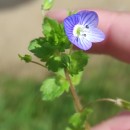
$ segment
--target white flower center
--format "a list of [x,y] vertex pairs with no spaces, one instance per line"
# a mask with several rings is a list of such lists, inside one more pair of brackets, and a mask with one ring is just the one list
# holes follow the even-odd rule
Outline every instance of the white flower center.
[[84,37],[84,39],[87,35],[88,30],[89,28],[82,25],[77,24],[77,26],[76,24],[73,30],[73,35],[76,37]]

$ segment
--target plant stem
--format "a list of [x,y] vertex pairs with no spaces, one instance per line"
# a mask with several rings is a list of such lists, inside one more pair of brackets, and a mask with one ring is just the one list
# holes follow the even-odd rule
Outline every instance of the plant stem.
[[77,112],[81,112],[83,108],[81,104],[78,96],[75,89],[73,84],[72,83],[69,73],[67,70],[67,69],[64,70],[66,78],[68,81],[70,85],[70,91],[73,98],[73,99],[75,106]]
[[101,99],[97,99],[96,102],[105,101],[116,103],[116,100],[109,98],[103,98]]
[[69,54],[71,54],[73,48],[73,44],[71,44],[71,46],[69,50]]
[[42,64],[35,61],[31,61],[31,63],[33,63],[45,68],[48,68],[46,66]]

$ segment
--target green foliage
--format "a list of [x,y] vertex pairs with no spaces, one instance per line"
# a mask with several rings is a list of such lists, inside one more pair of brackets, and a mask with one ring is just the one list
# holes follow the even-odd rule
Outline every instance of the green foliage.
[[46,100],[53,100],[57,97],[58,97],[66,91],[67,92],[69,88],[69,85],[67,80],[61,77],[55,77],[57,78],[52,78],[45,80],[44,81],[41,87],[41,89],[40,89],[43,95],[43,98],[41,99]]
[[[58,97],[64,93],[64,92],[68,92],[69,90],[69,85],[68,81],[67,81],[64,73],[64,69],[60,69],[56,74],[55,77],[46,79],[47,80],[44,80],[40,90],[41,90],[43,97],[42,99],[45,100],[53,100],[57,97]],[[71,79],[73,84],[76,85],[78,85],[81,79],[82,73],[81,71],[80,73],[76,75],[70,76]],[[54,65],[52,63],[52,66],[54,66],[54,70],[56,66]],[[52,61],[51,59],[50,61]],[[50,64],[51,66],[51,63]]]
[[70,77],[73,84],[74,85],[76,86],[79,85],[83,74],[82,70],[80,73],[79,71],[79,73],[75,75],[71,75]]
[[[69,90],[69,85],[70,85],[65,76],[64,70],[66,70],[69,72],[70,78],[73,84],[74,85],[78,85],[81,79],[82,73],[84,68],[88,61],[88,58],[86,54],[82,51],[77,51],[79,50],[74,51],[70,51],[72,46],[71,45],[66,35],[65,36],[64,28],[62,23],[58,23],[56,20],[45,17],[43,20],[42,28],[43,36],[35,39],[31,41],[27,49],[31,52],[43,62],[45,62],[45,67],[54,72],[55,72],[55,77],[49,78],[43,81],[40,91],[42,92],[42,99],[47,101],[49,100],[53,100],[58,97],[62,95],[64,92],[68,92]],[[69,122],[71,124],[72,128],[72,129],[69,127],[65,129],[71,130],[75,129],[82,130],[83,127],[84,129],[84,123],[85,125],[87,115],[84,110],[83,112],[74,114],[71,118]],[[53,1],[45,0],[44,1],[43,9],[46,10],[50,9],[52,7]],[[19,55],[20,58],[26,62],[28,62],[32,61],[31,55],[27,55],[23,56]],[[67,50],[70,49],[69,51]]]
[[43,33],[45,37],[41,37],[33,40],[31,41],[29,47],[28,46],[29,51],[30,51],[42,61],[47,63],[45,63],[48,68],[48,70],[50,70],[54,72],[56,72],[60,69],[63,68],[64,70],[66,67],[71,75],[75,75],[82,71],[83,71],[84,67],[87,63],[88,59],[87,55],[82,51],[75,51],[71,54],[67,54],[66,55],[65,50],[70,48],[70,43],[66,36],[64,31],[63,24],[59,23],[55,20],[45,17],[43,21],[42,27],[43,29]]
[[52,72],[57,72],[60,67],[62,66],[61,57],[59,56],[52,56],[54,57],[50,57],[46,64],[46,66],[49,68],[47,69],[54,71]]
[[72,126],[77,128],[78,127],[80,126],[82,121],[81,118],[81,114],[79,113],[75,113],[74,116],[73,114],[69,120],[69,123],[73,125]]
[[[42,25],[43,33],[45,36],[46,37],[52,37],[54,36],[50,33],[58,34],[56,33],[60,33],[57,31],[61,31],[59,27],[60,27],[58,22],[55,20],[53,20],[47,17],[45,17]],[[56,40],[58,40],[57,38]]]
[[48,68],[50,70],[54,72],[56,72],[60,69],[63,68],[67,68],[67,67],[69,63],[69,58],[67,54],[61,54],[63,55],[55,56],[50,57],[46,64],[46,65]]
[[[73,84],[75,85],[79,84],[80,80],[81,80],[82,72],[84,67],[87,63],[88,58],[84,52],[82,51],[75,51],[71,53],[67,53],[69,52],[65,50],[68,49],[72,46],[69,45],[71,45],[66,35],[65,34],[63,24],[59,23],[55,20],[45,17],[43,21],[42,28],[44,37],[37,38],[31,41],[29,46],[28,49],[30,51],[36,56],[43,62],[45,62],[45,66],[50,70],[54,72],[58,72],[55,78],[51,78],[44,81],[41,87],[41,89],[43,96],[43,100],[52,100],[64,93],[64,91],[68,91],[69,87],[69,85],[67,81],[64,73],[64,69],[68,69],[69,73],[71,74],[70,78],[71,78]],[[62,75],[58,74],[61,69],[63,71]]]
[[70,59],[69,54],[67,54],[63,53],[61,56],[61,60],[63,68],[67,68],[68,67],[70,63]]
[[35,39],[31,41],[29,46],[28,49],[30,51],[36,56],[42,60],[40,61],[47,61],[50,57],[51,56],[52,56],[55,51],[55,49],[49,44],[45,38],[41,37],[36,39]]
[[58,23],[57,21],[49,18],[45,17],[42,25],[43,31],[43,35],[44,33],[45,37],[42,37],[32,40],[28,48],[32,53],[43,61],[46,62],[46,67],[47,65],[48,69],[54,72],[56,72],[60,69],[63,68],[67,68],[69,71],[71,75],[75,75],[82,71],[83,71],[84,67],[87,63],[88,62],[88,58],[86,54],[82,51],[75,51],[71,54],[66,54],[64,53],[66,49],[67,49],[70,47],[70,43],[66,36],[64,31],[63,24]]
[[64,130],[73,130],[69,127],[68,127]]
[[[64,73],[60,75],[59,71],[62,70],[62,72],[65,68],[69,73],[73,84],[75,85],[79,84],[80,80],[81,80],[82,72],[84,68],[88,61],[88,58],[86,54],[82,51],[73,51],[75,52],[70,51],[66,51],[66,49],[70,49],[70,43],[68,39],[65,34],[63,24],[59,23],[55,20],[45,17],[43,21],[42,27],[43,37],[37,38],[31,41],[29,46],[28,49],[43,62],[45,62],[46,67],[50,70],[54,72],[57,72],[55,77],[44,80],[40,90],[41,90],[43,96],[43,100],[53,100],[58,97],[62,95],[64,92],[68,92],[69,90],[69,85],[68,81],[67,81]],[[66,130],[84,130],[86,125],[86,120],[91,112],[91,110],[85,108],[83,111],[75,113],[69,120],[70,126],[71,127],[67,127]],[[49,10],[53,5],[53,1],[55,0],[44,0],[43,5],[43,10]],[[122,106],[125,108],[130,109],[130,103],[126,101],[122,100],[121,99],[118,105]],[[26,62],[31,62],[33,58],[29,55],[27,55],[23,56],[19,55],[20,58]],[[26,123],[25,119],[26,119],[24,115],[28,115],[25,111],[24,114],[20,114],[23,118]],[[35,115],[33,111],[31,115],[35,118]],[[31,102],[35,102],[34,101],[31,97],[30,100]],[[60,111],[56,111],[58,114],[55,116],[58,117],[59,112]],[[69,12],[70,15],[74,13],[75,12]],[[29,113],[30,111],[30,107],[28,107]],[[7,114],[7,118],[8,116],[10,114]],[[59,119],[58,118],[58,123],[59,123]],[[68,112],[68,108],[67,106],[67,110]],[[14,127],[17,128],[17,126]],[[96,91],[97,93],[97,88]],[[62,106],[61,109],[63,108]],[[21,126],[21,121],[20,124]]]
[[[18,76],[14,76],[10,73],[1,73],[0,78],[0,93],[1,91],[0,98],[0,130],[62,130],[67,126],[67,122],[69,118],[74,112],[71,96],[64,95],[57,99],[52,102],[45,102],[41,100],[41,92],[39,91],[40,87],[41,81],[40,79],[36,78],[36,75],[32,75],[33,77],[28,77],[19,78]],[[82,81],[78,87],[78,92],[81,96],[82,101],[86,106],[90,102],[94,101],[98,98],[109,97],[114,98],[119,97],[126,100],[130,101],[130,73],[130,69],[129,65],[120,62],[112,59],[108,57],[104,57],[104,59],[96,59],[97,57],[94,58],[95,64],[98,60],[98,64],[88,65],[86,71],[88,72],[84,74]],[[92,126],[101,122],[121,112],[121,108],[118,107],[108,102],[102,102],[98,103],[95,103],[93,107],[94,111],[89,117],[89,121]],[[73,130],[69,128],[65,130]]]
[[20,59],[26,61],[24,62],[28,62],[27,63],[32,61],[32,57],[31,56],[26,54],[23,56],[22,57],[19,53],[18,55]]
[[[74,86],[76,86],[80,83],[82,76],[83,72],[79,72],[78,74],[74,75],[70,75],[71,80]],[[63,68],[62,70],[61,68],[56,74],[64,78],[66,78],[64,72]]]
[[58,51],[63,52],[70,47],[70,43],[66,35],[65,34],[64,30],[63,23],[58,23],[56,20],[48,18],[49,17],[45,17],[42,25],[43,33],[48,42],[53,46],[55,46]]
[[84,68],[88,61],[88,57],[84,52],[79,50],[80,51],[74,51],[70,56],[70,64],[68,68],[69,71],[71,75],[77,74],[82,71],[83,71]]
[[70,47],[70,43],[66,36],[64,31],[63,24],[59,23],[55,20],[45,17],[43,21],[42,28],[43,28],[43,32],[45,37],[43,37],[37,38],[31,41],[29,46],[28,49],[30,51],[41,60],[41,61],[46,62],[46,66],[47,66],[49,70],[51,70],[55,72],[59,70],[58,69],[67,67],[69,60],[69,56],[63,52]]
[[75,113],[70,117],[69,122],[70,123],[73,130],[84,130],[84,129],[86,126],[86,120],[88,116],[92,111],[93,110],[85,108],[82,112],[79,112]]
[[42,9],[44,10],[48,10],[52,8],[54,1],[55,0],[43,0]]

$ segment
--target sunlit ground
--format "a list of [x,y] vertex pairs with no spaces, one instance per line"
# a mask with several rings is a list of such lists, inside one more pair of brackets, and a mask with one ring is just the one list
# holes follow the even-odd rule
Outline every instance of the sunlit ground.
[[[68,117],[74,112],[73,103],[72,105],[71,95],[65,94],[60,98],[52,102],[45,102],[41,100],[41,94],[39,90],[40,84],[41,86],[42,81],[37,81],[33,79],[26,78],[18,79],[5,74],[0,76],[0,84],[1,88],[0,89],[0,129],[3,130],[59,130],[64,129],[67,123]],[[97,59],[96,65],[92,66],[88,65],[88,69],[87,67],[81,83],[77,88],[77,90],[80,96],[82,101],[86,106],[88,102],[91,102],[98,98],[108,98],[106,97],[115,98],[120,97],[130,101],[130,82],[129,77],[130,73],[130,69],[129,65],[124,64],[112,59],[106,58],[106,60],[103,60],[103,62],[99,64]],[[93,109],[93,113],[90,115],[89,120],[92,125],[97,123],[114,115],[123,110],[112,104],[103,102],[104,103],[95,103],[91,106]]]

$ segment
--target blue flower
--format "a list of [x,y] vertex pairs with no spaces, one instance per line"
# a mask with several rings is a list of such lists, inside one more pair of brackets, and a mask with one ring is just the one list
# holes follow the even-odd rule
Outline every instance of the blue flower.
[[64,26],[65,32],[67,36],[71,43],[83,50],[87,50],[91,48],[92,47],[92,43],[100,42],[104,40],[105,38],[105,37],[104,33],[97,28],[98,22],[98,16],[96,12],[92,11],[81,11],[76,14],[71,15],[64,19]]

